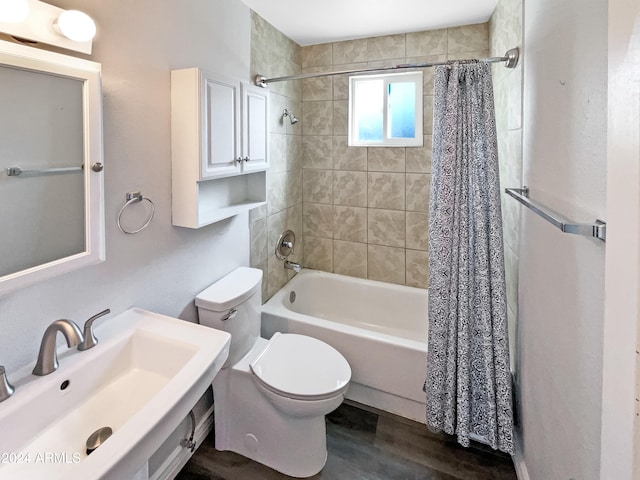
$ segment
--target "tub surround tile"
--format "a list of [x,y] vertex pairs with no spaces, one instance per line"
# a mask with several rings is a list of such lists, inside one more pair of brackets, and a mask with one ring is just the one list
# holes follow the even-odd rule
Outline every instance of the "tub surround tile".
[[304,258],[304,266],[308,268],[332,272],[333,270],[333,240],[329,238],[321,238],[305,235],[303,240]]
[[303,102],[302,124],[302,135],[332,135],[333,131],[333,101],[316,101],[312,102]]
[[302,203],[303,199],[303,192],[302,169],[297,169],[286,172],[286,207],[291,207]]
[[406,285],[421,288],[428,288],[428,252],[424,251],[406,249]]
[[[302,101],[312,101],[333,100],[333,79],[329,76],[324,77],[315,77],[302,79]],[[303,74],[325,72],[328,67],[312,67],[308,68],[304,68],[302,72]]]
[[[349,86],[349,75],[337,75],[333,77],[333,88],[334,100],[348,100]],[[367,67],[367,63],[349,63],[351,64],[340,65],[336,65],[334,68],[341,71],[348,70],[355,70],[362,69]]]
[[269,256],[268,263],[268,277],[269,277],[267,294],[270,298],[287,283],[288,279],[287,273],[282,260],[279,259],[273,254]]
[[302,166],[302,136],[298,135],[286,134],[286,170],[288,171],[301,168]]
[[505,279],[507,287],[507,303],[511,308],[515,310],[518,304],[518,271],[519,259],[515,252],[508,246],[504,247],[505,263]]
[[273,245],[275,249],[276,242],[282,232],[286,230],[287,220],[287,210],[284,210],[275,214],[267,216],[267,245]]
[[447,56],[449,61],[460,60],[479,59],[489,57],[489,50],[479,50],[477,51],[451,53]]
[[302,166],[306,169],[333,169],[333,151],[334,137],[330,136],[302,136]]
[[269,174],[286,172],[287,168],[287,139],[285,134],[271,133],[269,136]]
[[431,175],[427,174],[415,174],[411,173],[406,175],[406,207],[407,211],[429,212],[429,207],[430,189]]
[[334,240],[333,245],[333,257],[334,272],[340,274],[361,278],[367,278],[367,245],[363,243],[357,243],[338,240]]
[[[250,255],[250,264],[263,270],[263,300],[269,298],[288,277],[288,271],[282,271],[282,265],[278,268],[275,258],[271,259],[277,238],[287,228],[292,228],[302,238],[302,127],[303,123],[302,82],[278,82],[270,86],[268,127],[270,168],[267,173],[267,204],[251,211],[249,217],[251,250]],[[252,28],[250,72],[254,75],[259,74],[275,77],[302,73],[301,48],[252,11]],[[294,113],[301,120],[295,125],[290,125],[290,121],[283,121],[282,113],[285,108]],[[295,253],[302,257],[302,245],[300,240],[299,247]]]
[[447,29],[434,30],[408,33],[406,35],[406,57],[430,56],[447,53]]
[[332,65],[341,65],[359,62],[367,62],[367,39],[357,39],[355,40],[351,40],[336,42],[333,43],[333,54]]
[[368,172],[368,206],[372,208],[377,208],[399,210],[405,210],[405,174],[401,173],[388,173]]
[[256,266],[263,262],[267,259],[267,233],[266,218],[265,218],[251,224],[250,229],[250,262],[251,266]]
[[348,146],[348,136],[334,136],[333,148],[333,165],[336,170],[365,171],[367,170],[367,147],[354,147]]
[[432,149],[432,135],[424,135],[422,147],[406,147],[406,173],[431,173]]
[[[433,95],[434,87],[434,68],[425,68],[421,70],[423,74],[423,95]],[[442,54],[440,55],[431,55],[416,57],[409,57],[406,59],[406,63],[434,63],[447,61],[447,54]]]
[[398,58],[393,58],[382,60],[373,61],[367,62],[367,68],[371,68],[392,67],[401,64],[405,63],[405,57],[400,57]]
[[303,235],[308,235],[316,237],[333,238],[333,205],[307,203],[303,203]]
[[286,181],[287,173],[269,173],[267,176],[267,184],[268,188],[267,192],[268,210],[268,216],[286,209]]
[[406,224],[404,211],[394,210],[386,210],[370,208],[368,211],[368,243],[371,244],[396,247],[405,247]]
[[405,249],[393,247],[373,245],[368,244],[368,278],[374,280],[404,285],[405,283]]
[[354,206],[367,207],[367,172],[362,172],[344,171],[334,170],[334,178],[333,193],[334,193],[333,202],[336,205]]
[[486,50],[489,44],[489,22],[450,28],[448,28],[448,53],[470,52]]
[[[367,245],[367,276],[424,287],[425,280],[419,277],[425,268],[428,245],[428,216],[431,175],[433,114],[433,69],[424,69],[423,74],[423,147],[348,147],[348,75],[332,76],[331,84],[319,79],[302,82],[284,82],[298,85],[303,102],[300,110],[293,110],[302,120],[295,131],[285,130],[302,136],[298,160],[304,169],[302,185],[304,205],[302,219],[302,234],[313,237]],[[345,41],[300,48],[300,64],[291,67],[305,72],[392,66],[402,63],[440,62],[448,59],[488,56],[489,23],[469,26]],[[520,91],[522,74],[500,72],[500,81],[495,81],[497,118],[498,126],[521,125],[521,106],[512,90]],[[501,165],[501,178],[511,178],[521,173],[521,154],[514,164]],[[518,145],[503,132],[500,153],[511,157]],[[288,171],[286,207],[293,206],[299,197],[291,199],[289,192],[295,184]],[[514,241],[509,231],[509,224],[514,221],[505,209],[505,243]],[[383,263],[384,253],[389,257],[395,252],[399,261]],[[344,244],[333,242],[334,260],[339,248]],[[369,250],[370,246],[393,249],[388,251],[374,249],[374,255]],[[333,207],[331,223],[328,218],[326,206]],[[290,155],[287,147],[287,170],[291,170]],[[278,62],[278,57],[269,54],[270,62]],[[323,170],[331,172],[332,176],[315,173]],[[311,219],[317,210],[323,218]],[[385,274],[381,273],[385,267],[391,270]],[[338,263],[334,262],[332,268],[339,269]]]
[[368,171],[387,172],[404,172],[406,167],[405,162],[405,147],[369,147],[367,150],[368,161],[367,166]]
[[329,204],[333,203],[333,182],[334,170],[325,170],[303,169],[303,201],[313,203],[322,203]]
[[406,214],[406,248],[410,249],[428,251],[428,225],[429,217],[428,213],[414,212],[407,211]]
[[508,111],[508,128],[511,130],[522,129],[522,95],[518,92],[522,92],[522,65],[518,65],[506,78],[505,81],[508,94],[507,93]]
[[[283,110],[277,112],[280,118],[283,122],[286,128],[286,133],[289,135],[296,135],[301,136],[302,132],[302,126],[303,124],[301,120],[302,115],[303,103],[300,101],[289,98],[286,105],[287,110],[298,118],[298,122],[292,125],[289,119],[282,116]],[[290,83],[289,81],[284,83]]]
[[331,43],[324,43],[326,44],[321,44],[306,46],[302,47],[301,51],[302,65],[300,65],[304,68],[318,66],[329,66],[332,64],[333,50]]
[[266,218],[267,214],[267,206],[268,205],[264,204],[249,211],[249,223],[251,224],[261,219],[262,219]]
[[348,100],[337,100],[333,102],[333,136],[341,135],[348,135]]
[[423,131],[424,135],[432,135],[433,131],[433,95],[425,95],[423,98]]
[[286,133],[286,128],[282,117],[282,113],[285,108],[287,108],[287,97],[283,95],[273,93],[269,95],[269,110],[268,131],[271,133],[278,133],[282,134]]
[[377,61],[392,58],[402,58],[406,56],[405,51],[405,34],[397,34],[378,37],[372,37],[367,39],[367,61]]
[[334,206],[334,239],[363,243],[367,243],[367,209],[359,207]]
[[[302,246],[301,240],[303,228],[303,205],[304,204],[300,203],[296,205],[287,209],[286,214],[286,229],[292,230],[296,236],[296,243]],[[269,244],[267,246],[268,250],[275,249],[276,243],[274,240],[273,245]],[[297,250],[297,245],[294,249]]]

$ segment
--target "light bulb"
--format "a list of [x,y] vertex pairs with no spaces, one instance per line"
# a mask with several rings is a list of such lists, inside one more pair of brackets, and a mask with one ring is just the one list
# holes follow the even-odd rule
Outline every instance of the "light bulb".
[[84,42],[92,40],[96,33],[96,26],[92,18],[83,12],[76,10],[68,10],[61,13],[54,25],[60,33],[71,40],[79,42]]
[[28,0],[0,0],[0,22],[9,23],[19,23],[23,21],[28,17],[29,11]]

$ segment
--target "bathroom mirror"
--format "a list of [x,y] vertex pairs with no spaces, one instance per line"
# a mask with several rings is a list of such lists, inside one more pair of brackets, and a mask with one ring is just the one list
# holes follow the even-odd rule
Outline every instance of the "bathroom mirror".
[[0,40],[0,176],[0,223],[2,230],[0,237],[0,295],[72,270],[104,260],[104,228],[102,139],[100,65],[93,62]]

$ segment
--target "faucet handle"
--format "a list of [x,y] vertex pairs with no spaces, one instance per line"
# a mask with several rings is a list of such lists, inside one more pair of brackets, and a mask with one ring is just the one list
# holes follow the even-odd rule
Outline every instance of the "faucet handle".
[[110,309],[106,309],[102,311],[91,317],[85,322],[83,330],[84,339],[77,347],[79,351],[84,351],[94,347],[98,343],[98,339],[95,336],[93,332],[93,325],[94,321],[101,317],[110,313]]
[[0,365],[0,402],[1,402],[9,398],[13,394],[15,390],[13,386],[9,382],[6,376],[5,367]]

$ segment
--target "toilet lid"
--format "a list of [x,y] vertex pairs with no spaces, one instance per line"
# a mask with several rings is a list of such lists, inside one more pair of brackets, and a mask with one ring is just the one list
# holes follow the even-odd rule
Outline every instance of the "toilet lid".
[[347,361],[339,352],[329,345],[321,341],[311,337],[295,334],[285,334],[275,333],[268,345],[260,356],[250,364],[252,371],[263,384],[271,389],[293,398],[316,397],[326,397],[347,387],[351,377],[351,370]]

